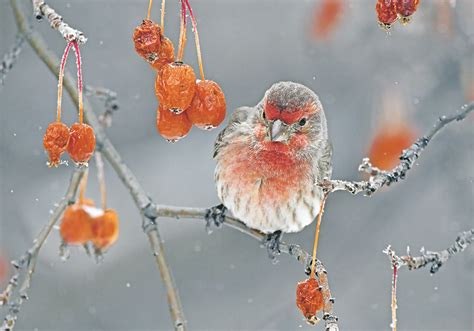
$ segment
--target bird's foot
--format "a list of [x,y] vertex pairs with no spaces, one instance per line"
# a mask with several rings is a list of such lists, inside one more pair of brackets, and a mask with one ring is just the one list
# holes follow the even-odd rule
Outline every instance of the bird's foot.
[[222,226],[222,225],[225,220],[227,209],[223,204],[221,204],[207,209],[205,217],[206,225],[206,230],[208,234],[212,233],[212,229],[211,227],[213,223],[217,228],[223,227]]
[[274,264],[275,263],[277,262],[277,256],[280,255],[280,246],[282,234],[282,231],[279,230],[265,236],[262,243],[263,245],[267,250],[268,255]]

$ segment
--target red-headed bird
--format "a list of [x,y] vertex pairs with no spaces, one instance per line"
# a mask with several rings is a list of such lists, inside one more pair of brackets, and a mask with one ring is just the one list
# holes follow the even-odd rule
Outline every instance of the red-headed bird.
[[273,85],[255,107],[241,107],[234,112],[227,126],[219,135],[215,144],[214,157],[217,161],[215,179],[218,195],[223,205],[210,209],[206,219],[222,220],[226,209],[248,226],[267,234],[266,246],[271,256],[278,252],[278,244],[282,232],[298,232],[311,223],[318,215],[323,194],[322,189],[317,185],[322,179],[330,178],[332,170],[331,156],[332,149],[328,139],[327,125],[324,111],[317,95],[307,87],[293,82],[280,82]]

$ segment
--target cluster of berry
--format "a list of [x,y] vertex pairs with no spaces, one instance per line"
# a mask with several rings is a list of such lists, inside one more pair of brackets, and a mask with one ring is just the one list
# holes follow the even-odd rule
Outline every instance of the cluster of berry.
[[[63,153],[67,151],[73,161],[79,164],[87,163],[95,149],[95,137],[93,128],[83,122],[82,77],[81,60],[79,47],[76,41],[70,41],[67,45],[61,60],[58,85],[57,118],[56,122],[49,124],[43,138],[43,145],[49,156],[48,166],[52,167],[56,167],[61,163],[60,158]],[[79,100],[79,122],[72,125],[71,128],[61,122],[61,106],[63,82],[64,70],[67,58],[71,47],[74,47],[76,56]]]
[[84,198],[84,193],[87,180],[87,175],[85,175],[81,183],[80,194],[78,201],[72,205],[67,207],[63,215],[60,227],[60,233],[63,242],[62,245],[63,248],[68,245],[82,245],[87,247],[88,243],[92,243],[94,250],[96,256],[101,256],[105,250],[109,248],[118,239],[119,231],[119,220],[116,211],[105,206],[105,192],[103,191],[103,204],[102,208],[97,208],[93,200]]
[[321,288],[318,282],[314,277],[310,277],[310,278],[302,282],[298,283],[296,291],[296,302],[297,306],[301,311],[309,324],[315,325],[319,320],[316,315],[320,311],[323,309],[323,297]]
[[[219,85],[214,81],[205,79],[204,75],[196,20],[188,0],[181,0],[181,26],[178,50],[176,60],[172,42],[164,36],[164,1],[162,5],[162,17],[161,26],[149,20],[152,1],[150,1],[147,19],[134,30],[133,39],[136,52],[152,66],[157,72],[155,83],[155,92],[159,102],[157,113],[157,130],[168,141],[174,142],[186,136],[189,132],[193,124],[200,129],[209,130],[215,128],[224,120],[226,111],[226,103],[224,94]],[[193,68],[182,62],[186,40],[186,14],[188,10],[191,18],[194,33],[201,80],[197,80]]]
[[398,18],[403,25],[408,24],[411,20],[411,16],[415,13],[419,4],[420,0],[378,0],[375,7],[377,14],[379,24],[383,29],[388,30],[391,28],[392,24],[396,22]]

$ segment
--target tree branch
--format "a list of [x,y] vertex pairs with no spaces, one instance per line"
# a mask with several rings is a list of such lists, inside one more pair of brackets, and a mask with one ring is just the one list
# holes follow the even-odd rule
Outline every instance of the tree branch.
[[390,171],[384,171],[372,166],[369,159],[365,158],[359,167],[359,171],[363,171],[369,173],[370,177],[368,181],[354,181],[332,180],[325,180],[319,184],[326,192],[345,191],[355,194],[362,193],[368,196],[374,193],[383,186],[388,186],[405,178],[408,171],[412,168],[416,161],[435,135],[451,122],[464,120],[474,108],[474,101],[461,107],[461,112],[450,116],[441,116],[432,129],[425,135],[420,138],[412,145],[407,149],[403,151],[400,157],[400,164]]
[[[144,230],[150,242],[150,246],[166,290],[170,312],[173,323],[174,329],[182,331],[186,330],[186,323],[179,295],[166,260],[164,250],[163,243],[159,233],[157,225],[153,216],[147,213],[148,209],[155,204],[148,196],[133,173],[124,162],[120,155],[106,135],[87,98],[84,98],[84,111],[85,121],[94,128],[96,139],[96,147],[103,155],[112,166],[124,185],[127,187],[147,226]],[[56,77],[58,76],[58,66],[59,60],[57,56],[49,50],[47,45],[42,36],[37,32],[32,29],[28,23],[25,15],[17,0],[10,0],[14,13],[15,19],[21,33],[23,33],[26,39],[38,56],[47,66]],[[78,92],[74,81],[70,73],[66,71],[64,79],[64,87],[74,102],[78,101]]]
[[81,166],[76,168],[71,177],[69,187],[65,195],[56,207],[48,223],[44,226],[39,234],[33,242],[33,246],[17,261],[12,262],[16,270],[15,274],[12,276],[6,289],[0,296],[0,306],[9,305],[8,313],[4,319],[3,323],[0,330],[8,331],[13,330],[21,306],[24,301],[28,299],[27,293],[31,285],[32,277],[34,273],[38,257],[39,252],[51,231],[62,215],[67,206],[74,203],[77,190],[86,169],[85,167]]
[[66,41],[76,41],[80,44],[86,43],[87,39],[83,33],[77,29],[73,28],[63,21],[63,18],[52,8],[42,0],[32,0],[33,10],[36,19],[40,20],[44,17],[46,17],[50,24],[52,28],[58,31]]
[[8,73],[16,63],[17,59],[21,52],[23,48],[24,41],[24,37],[20,34],[18,34],[13,45],[8,52],[4,55],[1,63],[0,64],[0,91],[3,86]]

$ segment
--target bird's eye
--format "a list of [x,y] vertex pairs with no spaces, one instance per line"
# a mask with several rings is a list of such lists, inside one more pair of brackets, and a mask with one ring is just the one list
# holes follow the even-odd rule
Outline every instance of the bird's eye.
[[306,118],[302,118],[299,122],[298,124],[301,126],[304,126],[305,125],[307,121]]
[[265,111],[262,111],[262,117],[265,121],[266,117]]

